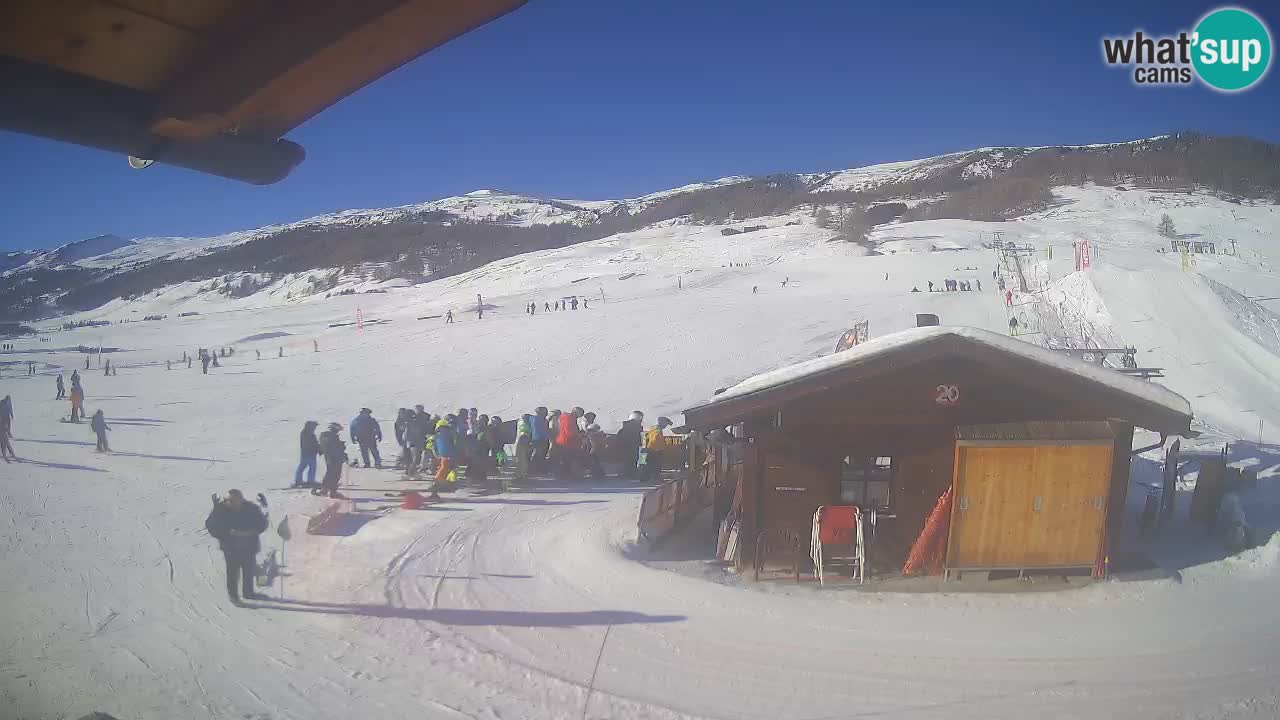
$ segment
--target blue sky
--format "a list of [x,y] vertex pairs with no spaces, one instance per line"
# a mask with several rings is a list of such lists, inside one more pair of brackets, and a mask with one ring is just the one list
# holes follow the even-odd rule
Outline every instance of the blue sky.
[[[1133,32],[1172,33],[1189,27],[1218,3],[1039,2],[835,2],[532,0],[527,6],[420,59],[358,92],[288,135],[307,149],[308,158],[291,177],[272,187],[255,187],[163,166],[132,172],[117,155],[0,132],[0,249],[49,246],[108,232],[126,237],[213,234],[354,207],[378,207],[422,201],[490,187],[549,197],[593,199],[632,196],[697,180],[729,175],[844,168],[990,145],[1069,144],[1131,139],[1182,129],[1246,135],[1280,143],[1280,80],[1275,69],[1251,91],[1228,96],[1196,87],[1135,88],[1128,70],[1103,65],[1100,37]],[[1263,3],[1236,3],[1261,14],[1276,36],[1280,15]]]

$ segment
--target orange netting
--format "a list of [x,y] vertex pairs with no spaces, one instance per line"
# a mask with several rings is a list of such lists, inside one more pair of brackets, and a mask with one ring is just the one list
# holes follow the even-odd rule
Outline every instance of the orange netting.
[[953,497],[952,487],[948,487],[946,491],[941,495],[927,519],[920,535],[911,548],[903,569],[903,576],[915,574],[924,569],[930,575],[941,574],[945,555]]

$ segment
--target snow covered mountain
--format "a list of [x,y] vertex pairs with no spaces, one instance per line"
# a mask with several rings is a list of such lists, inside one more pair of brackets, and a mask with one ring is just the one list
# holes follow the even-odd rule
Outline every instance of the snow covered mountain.
[[195,283],[228,296],[242,296],[301,275],[312,279],[306,288],[295,288],[290,296],[330,292],[345,279],[382,280],[398,277],[412,281],[449,276],[522,252],[553,248],[673,223],[705,224],[752,217],[777,217],[808,205],[823,227],[839,226],[847,240],[862,241],[869,229],[896,219],[950,218],[1005,221],[1049,206],[1052,186],[1096,183],[1177,189],[1203,188],[1230,197],[1275,197],[1280,191],[1280,156],[1275,147],[1249,140],[1184,134],[1121,143],[1027,148],[996,147],[825,173],[722,178],[621,200],[543,199],[495,190],[479,190],[460,196],[391,208],[346,210],[291,222],[204,238],[164,237],[125,240],[106,235],[33,255],[7,255],[0,281],[0,320],[26,319],[94,308],[114,299],[136,297],[180,283]]

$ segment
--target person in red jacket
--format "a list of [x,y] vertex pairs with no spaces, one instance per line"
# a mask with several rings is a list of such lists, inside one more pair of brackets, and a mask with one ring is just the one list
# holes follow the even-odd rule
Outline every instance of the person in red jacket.
[[570,413],[563,413],[559,416],[557,430],[554,441],[555,469],[556,475],[562,479],[570,479],[574,478],[573,469],[573,463],[581,452],[583,439],[581,430],[578,425],[579,419],[586,413],[581,407],[574,407]]

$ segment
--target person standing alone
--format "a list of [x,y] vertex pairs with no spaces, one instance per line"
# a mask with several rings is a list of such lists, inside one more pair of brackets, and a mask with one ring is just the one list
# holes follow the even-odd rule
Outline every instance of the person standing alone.
[[62,374],[60,373],[56,379],[56,395],[55,399],[65,399],[66,395],[65,386]]
[[111,428],[106,424],[103,410],[99,409],[95,413],[91,419],[91,428],[96,435],[97,443],[96,452],[110,452],[110,448],[108,443],[106,434]]
[[215,499],[215,504],[206,521],[206,529],[218,542],[225,559],[227,592],[233,604],[239,605],[244,600],[258,600],[266,598],[254,592],[253,580],[257,569],[256,557],[260,547],[259,535],[267,529],[267,519],[258,506],[246,501],[239,489],[231,489],[225,499],[219,501]]
[[16,454],[11,443],[13,414],[11,397],[7,395],[0,402],[0,456],[8,463],[10,458],[16,458]]

